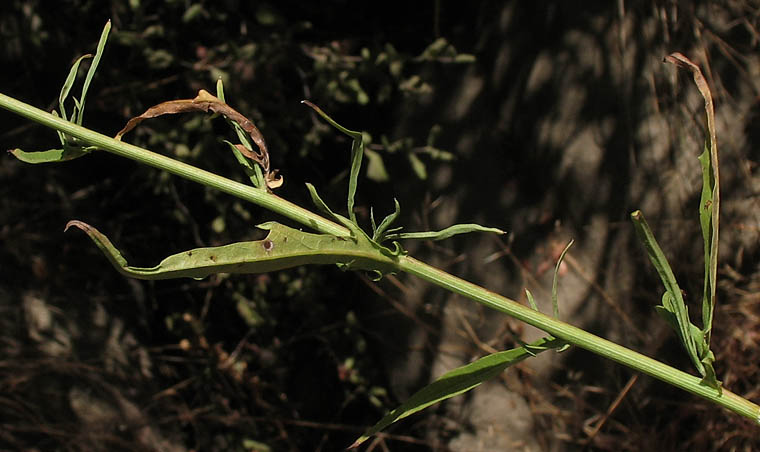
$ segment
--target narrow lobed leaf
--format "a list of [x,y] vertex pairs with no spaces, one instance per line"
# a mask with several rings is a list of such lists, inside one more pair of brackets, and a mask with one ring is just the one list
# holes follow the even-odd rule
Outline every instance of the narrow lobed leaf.
[[349,136],[355,140],[361,140],[362,136],[361,132],[355,131],[350,130],[342,126],[335,121],[320,108],[318,106],[307,100],[303,100],[300,102],[310,107],[331,125],[343,133]]
[[388,215],[384,218],[380,224],[374,231],[373,236],[373,240],[378,242],[382,242],[389,228],[392,224],[398,217],[400,214],[400,205],[397,199],[394,197],[394,212]]
[[365,235],[358,226],[347,218],[332,211],[321,198],[318,194],[315,187],[311,183],[306,183],[307,188],[311,197],[313,203],[324,213],[350,230],[353,238],[357,238],[359,236]]
[[570,247],[574,244],[574,240],[570,240],[570,241],[563,250],[556,263],[553,276],[552,289],[552,295],[553,313],[555,318],[559,319],[558,292],[558,280],[559,270],[563,260]]
[[[705,146],[705,153],[709,153],[709,166],[704,163],[708,158],[701,159],[703,175],[703,187],[700,208],[700,218],[703,210],[707,210],[709,205],[710,222],[709,227],[709,234],[704,229],[707,225],[706,221],[701,221],[705,242],[705,251],[706,270],[703,301],[703,330],[706,342],[709,347],[712,325],[712,319],[716,302],[715,295],[717,284],[717,269],[719,234],[720,189],[719,160],[714,109],[714,105],[710,88],[698,65],[679,52],[674,52],[666,57],[665,61],[691,71],[694,81],[704,100],[705,117],[708,134]],[[710,192],[709,196],[705,193],[706,189]]]
[[392,260],[364,244],[333,235],[307,233],[273,222],[258,225],[259,228],[270,231],[263,240],[233,243],[223,246],[198,248],[169,256],[154,267],[138,267],[130,266],[120,252],[105,235],[86,223],[73,219],[66,226],[67,231],[72,225],[84,231],[105,255],[114,268],[125,276],[148,280],[179,278],[185,277],[199,279],[215,273],[264,273],[309,264],[336,264],[356,270],[378,271],[382,274],[392,270]]
[[[90,54],[86,54],[78,58],[72,66],[65,80],[59,95],[59,106],[61,117],[65,120],[69,120],[66,113],[65,105],[65,101],[76,79],[79,67],[81,63],[84,59],[94,57]],[[72,119],[75,119],[76,114],[72,115]]]
[[351,164],[349,176],[349,184],[347,200],[347,208],[350,220],[358,226],[357,220],[354,210],[355,200],[355,196],[358,184],[358,178],[361,166],[364,149],[364,138],[362,133],[345,128],[336,122],[316,105],[307,100],[302,100],[302,102],[311,108],[316,112],[331,125],[339,130],[353,139],[351,151]]
[[[688,313],[688,309],[683,299],[682,293],[669,264],[641,211],[636,210],[631,216],[637,236],[644,246],[648,256],[656,270],[666,290],[662,298],[663,308],[673,316],[677,325],[676,331],[683,345],[693,364],[702,376],[706,374],[698,353],[696,344],[690,332],[691,324]],[[662,310],[658,310],[662,316]]]
[[713,266],[717,266],[717,256],[713,256],[712,252],[713,232],[712,225],[713,197],[714,183],[711,168],[709,150],[706,146],[704,151],[698,158],[701,166],[702,174],[702,186],[699,209],[700,226],[702,234],[704,251],[704,276],[702,306],[702,315],[704,332],[709,342],[709,335],[711,330],[713,302],[715,294],[714,283],[711,276]]
[[[491,354],[471,363],[448,372],[414,394],[410,398],[388,414],[356,440],[349,448],[356,448],[373,435],[394,423],[406,417],[422,410],[434,404],[466,392],[478,386],[482,383],[498,375],[508,367],[535,354],[522,347]],[[564,345],[564,341],[553,339],[543,338],[529,345],[533,351],[541,351]]]
[[81,103],[78,109],[78,113],[75,118],[75,122],[81,126],[82,123],[84,112],[86,97],[90,84],[95,74],[104,50],[105,46],[111,27],[111,21],[108,20],[101,34],[95,55],[85,78],[80,99]]
[[477,224],[457,224],[439,231],[416,232],[406,233],[395,233],[386,235],[386,239],[406,239],[429,240],[437,241],[446,239],[459,234],[474,232],[490,232],[498,234],[506,234],[506,232],[496,228],[482,226]]
[[373,234],[373,240],[376,240],[377,234],[377,227],[376,222],[374,216],[374,210],[372,206],[370,206],[370,221]]

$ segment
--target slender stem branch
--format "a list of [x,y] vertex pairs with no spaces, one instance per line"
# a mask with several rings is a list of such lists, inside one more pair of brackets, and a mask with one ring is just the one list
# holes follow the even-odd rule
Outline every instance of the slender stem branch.
[[[515,301],[497,294],[407,256],[398,258],[398,269],[412,274],[443,288],[466,297],[525,322],[567,342],[644,373],[713,402],[760,424],[760,407],[754,403],[724,389],[721,394],[716,390],[700,384],[700,379],[670,366],[534,310]],[[78,138],[97,148],[128,158],[214,188],[258,205],[320,232],[337,235],[345,235],[349,233],[346,228],[266,191],[242,184],[133,145],[116,140],[72,123],[0,93],[0,107],[20,115],[26,118]]]

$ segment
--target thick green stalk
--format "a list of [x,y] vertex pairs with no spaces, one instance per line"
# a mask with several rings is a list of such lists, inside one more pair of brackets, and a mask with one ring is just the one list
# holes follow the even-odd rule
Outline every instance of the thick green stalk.
[[[417,276],[436,285],[466,297],[525,322],[567,342],[622,364],[704,398],[748,418],[760,424],[760,406],[724,389],[721,394],[716,390],[700,384],[699,378],[546,315],[407,256],[398,258],[398,269]],[[346,236],[349,232],[346,228],[298,206],[271,193],[236,182],[178,161],[92,131],[60,118],[0,93],[0,107],[51,128],[64,132],[100,149],[135,160],[182,177],[214,188],[263,207],[322,233]]]

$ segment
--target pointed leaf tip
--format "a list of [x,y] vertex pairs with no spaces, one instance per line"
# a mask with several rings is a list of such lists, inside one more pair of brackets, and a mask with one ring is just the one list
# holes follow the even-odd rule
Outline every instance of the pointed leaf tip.
[[70,220],[66,225],[64,231],[65,232],[67,232],[71,226],[74,226],[86,232],[90,226],[85,223],[81,221],[77,220]]
[[437,241],[446,239],[456,235],[473,232],[488,232],[500,235],[506,234],[506,232],[497,228],[487,227],[476,224],[457,224],[439,231],[438,231],[387,234],[385,238],[392,239],[406,239],[429,240]]
[[356,448],[372,436],[396,422],[435,404],[470,391],[486,381],[498,375],[507,368],[542,351],[565,346],[564,340],[547,337],[521,347],[488,355],[473,362],[447,372],[431,383],[416,392],[407,400],[390,412],[373,426],[365,431],[349,448]]

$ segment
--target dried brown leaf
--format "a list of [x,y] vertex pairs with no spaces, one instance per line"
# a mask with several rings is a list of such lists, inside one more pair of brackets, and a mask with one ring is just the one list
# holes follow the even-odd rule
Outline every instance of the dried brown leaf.
[[711,149],[716,150],[713,154],[716,160],[712,162],[714,168],[718,168],[717,155],[717,142],[715,124],[713,99],[707,82],[700,69],[695,63],[679,52],[675,52],[664,58],[666,61],[682,68],[688,69],[692,72],[695,83],[704,99],[705,103],[705,108],[707,119],[707,127],[709,135]]
[[144,120],[167,114],[172,114],[192,112],[209,112],[221,114],[230,120],[237,122],[243,130],[247,132],[259,149],[258,153],[251,152],[242,145],[236,145],[237,149],[245,156],[257,162],[263,169],[265,173],[269,176],[269,156],[267,147],[263,136],[259,130],[251,121],[215,96],[204,90],[200,90],[197,96],[193,99],[183,99],[164,102],[151,107],[140,115],[130,119],[124,127],[115,137],[118,140]]

